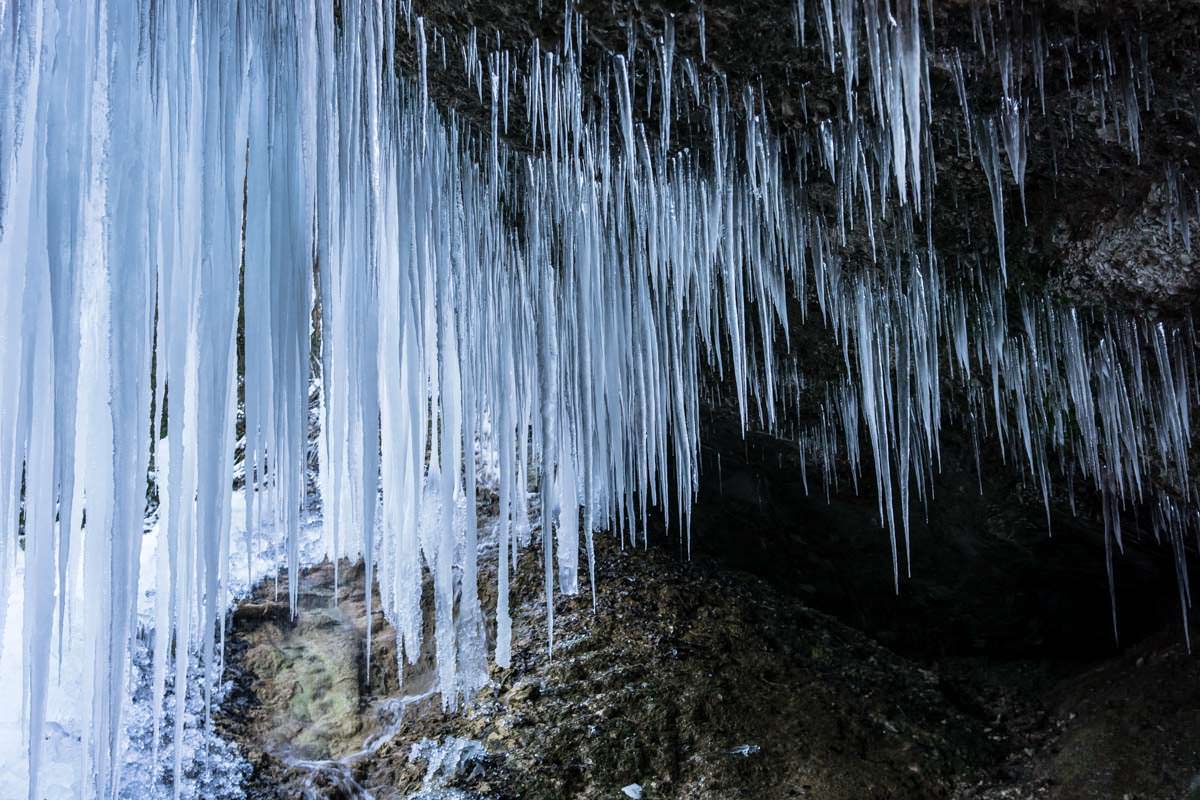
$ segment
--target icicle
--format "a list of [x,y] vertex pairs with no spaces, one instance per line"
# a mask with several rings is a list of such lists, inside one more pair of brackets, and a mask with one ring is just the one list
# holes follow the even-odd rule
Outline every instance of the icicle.
[[1026,110],[1022,101],[1007,99],[1001,111],[1000,120],[1004,146],[1012,173],[1021,198],[1023,217],[1025,213],[1026,123]]
[[994,122],[988,118],[980,123],[977,133],[977,151],[979,160],[985,176],[992,199],[993,215],[1001,274],[1007,283],[1006,252],[1004,224],[1004,187],[999,154],[999,146]]

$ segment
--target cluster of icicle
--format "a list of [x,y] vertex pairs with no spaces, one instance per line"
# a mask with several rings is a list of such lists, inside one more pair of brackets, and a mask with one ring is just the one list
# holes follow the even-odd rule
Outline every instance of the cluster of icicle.
[[[306,479],[310,379],[320,376],[320,486],[330,556],[362,554],[408,661],[422,649],[421,574],[433,577],[437,666],[443,698],[452,705],[486,681],[484,617],[477,591],[477,443],[486,443],[499,476],[497,664],[510,662],[509,569],[540,523],[548,615],[555,592],[578,592],[581,548],[591,564],[593,529],[643,530],[654,507],[685,530],[698,481],[700,385],[709,369],[731,378],[743,424],[781,431],[805,358],[788,350],[789,315],[815,308],[843,350],[845,378],[826,387],[817,425],[795,434],[828,485],[847,463],[855,481],[869,458],[899,573],[907,552],[910,496],[925,499],[937,462],[946,391],[962,392],[972,432],[992,439],[1040,485],[1049,508],[1051,474],[1088,477],[1103,494],[1110,542],[1121,546],[1121,508],[1149,499],[1155,527],[1177,551],[1186,613],[1185,537],[1200,529],[1188,454],[1199,376],[1192,326],[1084,313],[1006,289],[1003,205],[1010,177],[1023,196],[1030,81],[1041,90],[1050,46],[1040,33],[1020,37],[974,6],[979,46],[1004,65],[1001,107],[989,115],[971,109],[961,54],[947,58],[962,102],[962,128],[991,188],[998,251],[945,268],[931,241],[934,145],[926,29],[916,0],[840,0],[796,8],[801,38],[815,30],[847,93],[845,109],[785,138],[774,132],[754,89],[733,93],[717,72],[676,56],[672,21],[647,55],[634,49],[588,67],[600,92],[583,93],[582,20],[569,16],[559,52],[460,51],[469,83],[491,110],[490,130],[474,130],[430,105],[429,60],[448,64],[447,42],[394,0],[192,2],[1,0],[0,21],[0,363],[0,598],[18,557],[24,558],[24,702],[29,728],[30,797],[35,797],[54,629],[65,613],[87,616],[84,794],[109,797],[115,790],[128,648],[138,587],[155,586],[154,707],[161,708],[166,676],[198,664],[214,680],[227,597],[239,374],[239,333],[243,333],[246,525],[252,548],[286,540],[290,599],[294,602]],[[1090,93],[1121,113],[1131,147],[1138,148],[1138,92],[1149,98],[1149,73],[1103,43],[1094,47],[1107,61]],[[171,468],[157,478],[166,511],[155,576],[137,574],[149,469],[157,453]],[[1196,214],[1183,175],[1169,173],[1173,227],[1189,245]],[[708,133],[705,146],[676,147],[671,124],[685,115]],[[403,80],[393,69],[402,42],[416,48],[419,80]],[[525,148],[509,147],[512,107],[524,110]],[[832,207],[809,196],[815,184],[834,186]],[[658,112],[657,137],[638,120]]]

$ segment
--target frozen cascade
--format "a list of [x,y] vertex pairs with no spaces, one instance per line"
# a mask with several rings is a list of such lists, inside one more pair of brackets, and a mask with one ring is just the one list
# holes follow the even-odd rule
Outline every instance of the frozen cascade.
[[[927,502],[943,426],[952,418],[999,450],[1051,500],[1051,481],[1087,477],[1104,497],[1107,546],[1120,550],[1122,511],[1149,502],[1152,528],[1176,553],[1182,614],[1192,607],[1185,552],[1200,535],[1200,495],[1188,461],[1200,391],[1194,324],[1080,310],[1006,282],[1003,151],[1024,205],[1030,98],[1053,59],[1102,63],[1090,89],[1139,153],[1139,96],[1152,90],[1142,54],[1102,45],[1074,55],[1064,47],[978,20],[980,51],[1001,53],[1003,104],[998,113],[972,107],[973,57],[955,52],[952,71],[964,129],[992,196],[995,243],[951,264],[932,245],[933,148],[945,145],[931,123],[930,50],[918,0],[825,0],[809,15],[796,3],[798,37],[823,48],[846,93],[843,112],[790,139],[775,133],[762,98],[681,57],[669,22],[649,61],[633,48],[597,65],[605,91],[582,100],[582,19],[568,19],[560,51],[461,50],[469,85],[491,105],[490,126],[480,131],[431,105],[426,70],[447,42],[397,0],[259,2],[13,0],[0,6],[0,272],[0,366],[11,389],[0,396],[0,593],[21,593],[22,708],[29,798],[38,798],[52,665],[68,623],[83,621],[80,782],[85,796],[112,796],[121,782],[121,736],[142,593],[154,588],[150,682],[153,740],[183,741],[188,705],[219,687],[221,638],[230,588],[263,552],[282,553],[294,604],[308,494],[310,382],[317,380],[323,555],[363,557],[408,661],[434,636],[442,701],[451,707],[486,682],[484,615],[477,592],[475,488],[485,467],[500,471],[498,663],[512,658],[506,587],[518,553],[540,525],[548,614],[555,591],[579,591],[579,551],[603,528],[635,541],[656,509],[685,532],[699,478],[700,396],[716,375],[731,380],[742,424],[792,437],[828,494],[846,463],[856,491],[869,461],[899,589],[913,500]],[[789,313],[816,314],[842,350],[844,374],[824,387],[817,423],[802,428],[789,421],[804,381],[804,354],[790,350]],[[1170,233],[1190,246],[1200,217],[1200,194],[1175,167],[1165,175]],[[150,458],[163,468],[159,555],[147,570],[139,560]],[[415,82],[394,73],[398,37],[409,37],[420,57]],[[681,148],[671,132],[687,110],[709,139]],[[422,631],[420,579],[433,575],[436,629]],[[523,109],[528,149],[509,147],[511,114]],[[847,244],[856,229],[870,232],[869,270]],[[170,693],[168,676],[199,672],[199,689]],[[808,196],[807,183],[832,184],[833,209]],[[235,459],[238,402],[245,421],[244,451]],[[965,411],[942,401],[950,385],[965,398]],[[245,482],[244,509],[232,494],[235,468]],[[658,136],[639,120],[657,102]],[[182,786],[183,752],[174,751],[173,785]]]

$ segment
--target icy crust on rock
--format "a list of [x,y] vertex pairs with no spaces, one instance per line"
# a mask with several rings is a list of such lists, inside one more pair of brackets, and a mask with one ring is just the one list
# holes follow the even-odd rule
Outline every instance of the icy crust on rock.
[[[1176,550],[1183,612],[1190,606],[1184,538],[1199,534],[1196,482],[1188,467],[1198,390],[1194,324],[1079,311],[1006,285],[1005,233],[1012,183],[1023,196],[1027,121],[1048,66],[1072,67],[1066,46],[1052,59],[1041,37],[973,3],[979,49],[1002,64],[999,108],[973,108],[960,88],[962,139],[977,158],[993,200],[992,243],[973,257],[943,261],[932,241],[933,149],[926,26],[917,0],[798,3],[798,36],[812,38],[844,78],[846,106],[802,136],[780,139],[753,87],[734,93],[719,76],[676,58],[670,21],[649,54],[631,48],[596,65],[598,93],[582,93],[582,19],[570,17],[558,52],[461,52],[477,93],[491,104],[490,130],[471,130],[429,104],[428,66],[459,56],[402,2],[6,0],[0,10],[0,374],[0,594],[20,593],[22,710],[29,798],[41,797],[58,631],[79,625],[78,779],[85,797],[118,792],[140,595],[154,585],[151,691],[154,742],[184,739],[190,691],[167,698],[168,677],[197,673],[206,704],[219,687],[221,632],[234,577],[256,553],[281,551],[294,603],[308,498],[310,380],[316,375],[324,554],[366,558],[368,620],[374,579],[408,660],[433,636],[443,701],[451,707],[487,680],[483,613],[478,596],[476,488],[483,462],[498,475],[500,583],[495,662],[509,663],[508,572],[538,519],[552,647],[554,591],[577,592],[597,528],[644,535],[652,508],[686,532],[697,479],[702,378],[728,378],[742,421],[791,437],[827,487],[846,462],[856,483],[870,465],[899,583],[908,565],[908,517],[938,466],[939,429],[952,416],[1038,484],[1049,506],[1052,480],[1089,480],[1103,495],[1108,547],[1119,550],[1130,507],[1150,506],[1152,529]],[[1138,102],[1153,90],[1137,48],[1105,43],[1090,87],[1135,153],[1140,148]],[[791,321],[816,314],[842,350],[842,378],[827,383],[815,425],[788,422],[805,386],[806,354],[788,349]],[[151,454],[172,466],[157,488],[165,504],[154,564],[139,560]],[[1183,173],[1170,172],[1170,227],[1190,249],[1198,205]],[[708,143],[676,153],[670,124],[683,113],[702,121]],[[245,509],[232,507],[239,397],[243,397]],[[527,152],[502,144],[515,95],[526,113]],[[402,80],[393,68],[399,36],[418,49],[418,78]],[[421,630],[421,573],[432,575],[436,626]],[[817,183],[834,187],[832,209],[808,196]],[[642,107],[661,111],[657,138],[640,121]],[[182,791],[184,754],[175,749],[172,784]],[[955,82],[974,80],[955,55]]]
[[[251,769],[234,744],[223,739],[207,724],[211,709],[203,672],[193,651],[182,704],[175,705],[175,675],[167,673],[156,691],[153,661],[155,637],[155,590],[150,588],[140,592],[137,603],[137,631],[129,645],[129,672],[123,703],[124,711],[119,741],[121,784],[116,796],[127,800],[176,797],[172,780],[177,752],[181,769],[178,797],[234,800],[243,797],[242,784]],[[84,620],[75,615],[56,622],[51,680],[47,688],[47,724],[44,729],[42,778],[39,796],[48,800],[66,800],[80,796],[79,762],[83,755],[83,730]],[[21,797],[28,777],[25,723],[20,703],[0,705],[0,797]],[[7,606],[10,619],[0,653],[0,679],[13,686],[20,686],[23,630],[22,595],[12,595]],[[139,544],[139,558],[142,572],[151,574],[156,560],[164,557],[160,525],[161,506],[151,512]],[[273,571],[276,559],[267,552],[253,558],[255,581]],[[211,702],[220,705],[227,690],[225,682],[212,685]],[[244,576],[232,582],[231,595],[241,595],[247,588]],[[77,585],[68,589],[78,603],[81,588]],[[78,581],[80,569],[74,564],[68,574]],[[157,477],[165,477],[165,464],[158,465]],[[182,726],[175,727],[176,714],[183,714]],[[234,494],[234,507],[241,505],[241,494]],[[156,692],[166,701],[154,702]]]
[[420,791],[410,796],[409,800],[471,800],[472,796],[461,790],[447,787],[448,782],[470,776],[471,772],[480,769],[479,763],[487,757],[487,752],[482,743],[473,740],[449,735],[442,742],[426,738],[414,743],[410,749],[409,762],[425,763],[426,770]]

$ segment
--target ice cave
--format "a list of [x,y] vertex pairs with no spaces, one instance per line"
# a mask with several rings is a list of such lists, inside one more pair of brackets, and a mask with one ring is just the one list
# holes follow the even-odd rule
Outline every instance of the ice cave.
[[0,798],[530,800],[562,798],[895,800],[1200,799],[1200,338],[1200,0],[211,0],[0,0]]

